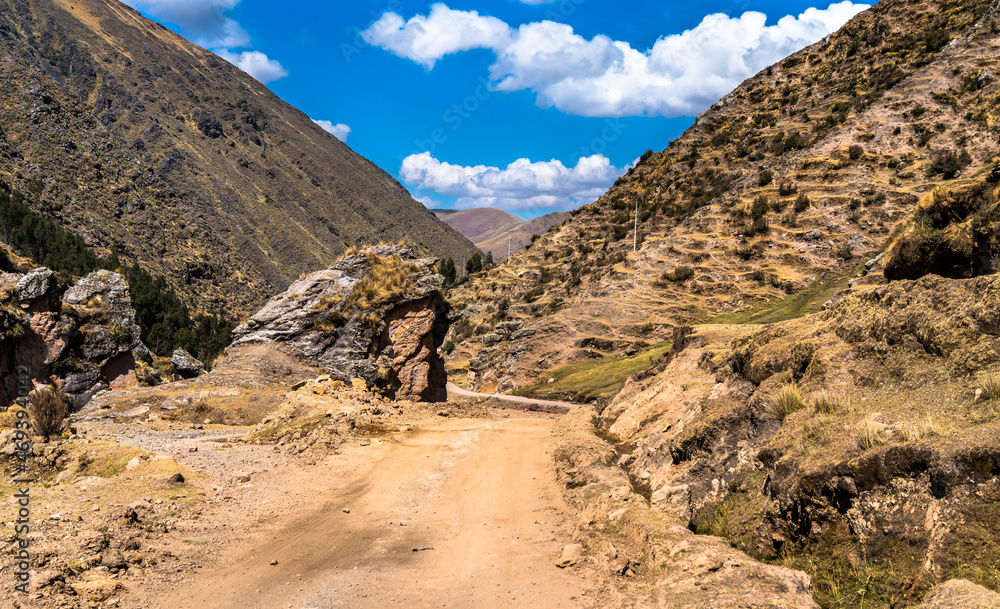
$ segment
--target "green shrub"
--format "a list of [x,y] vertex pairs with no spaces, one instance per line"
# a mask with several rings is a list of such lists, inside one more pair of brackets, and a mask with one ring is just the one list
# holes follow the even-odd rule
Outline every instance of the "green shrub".
[[765,196],[761,195],[756,198],[751,207],[751,217],[753,220],[757,220],[765,216],[770,210],[770,204],[769,199]]
[[964,149],[960,154],[953,150],[939,150],[933,154],[926,173],[930,177],[940,174],[944,179],[949,180],[953,179],[958,176],[959,172],[971,163],[972,159],[968,152]]
[[693,277],[695,273],[694,269],[689,266],[678,266],[668,271],[664,271],[661,275],[659,280],[657,283],[662,286],[668,282],[681,283]]

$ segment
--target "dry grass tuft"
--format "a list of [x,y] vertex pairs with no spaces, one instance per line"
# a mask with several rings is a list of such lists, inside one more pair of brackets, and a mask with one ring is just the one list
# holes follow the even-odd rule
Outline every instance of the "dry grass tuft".
[[353,290],[346,300],[342,309],[344,311],[372,309],[388,301],[403,295],[412,287],[413,279],[418,270],[415,265],[396,256],[386,258],[373,254],[368,254],[368,260],[370,267],[368,275],[356,283]]
[[935,437],[943,434],[943,430],[941,426],[935,423],[929,414],[924,421],[908,424],[902,427],[900,431],[905,440],[911,442],[915,442],[927,437]]
[[40,387],[29,394],[31,418],[35,431],[38,435],[43,436],[47,439],[51,436],[58,434],[61,430],[65,419],[69,411],[69,402],[65,394],[51,387]]
[[984,400],[992,400],[1000,398],[1000,375],[993,374],[984,378],[982,382],[982,393],[981,398]]
[[886,443],[887,439],[884,432],[884,426],[870,420],[866,420],[855,426],[855,439],[857,447],[862,451],[871,449]]
[[790,414],[803,408],[805,406],[800,390],[794,385],[788,384],[781,387],[776,393],[769,397],[767,404],[769,412],[782,422]]
[[810,401],[816,412],[822,414],[830,414],[835,411],[844,411],[848,410],[848,406],[845,400],[840,397],[835,395],[828,391],[824,390],[812,394]]

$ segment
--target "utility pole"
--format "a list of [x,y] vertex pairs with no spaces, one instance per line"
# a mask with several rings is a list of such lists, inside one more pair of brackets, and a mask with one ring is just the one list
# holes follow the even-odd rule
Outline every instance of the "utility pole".
[[511,237],[509,234],[508,241],[508,260],[511,256]]
[[634,252],[637,252],[637,229],[638,207],[638,201],[636,198],[635,205],[634,228]]

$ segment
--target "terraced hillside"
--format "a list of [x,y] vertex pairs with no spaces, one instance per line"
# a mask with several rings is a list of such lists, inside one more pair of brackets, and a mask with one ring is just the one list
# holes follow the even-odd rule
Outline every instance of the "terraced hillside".
[[[595,203],[576,210],[574,217],[498,268],[474,278],[452,293],[465,315],[453,334],[452,370],[476,387],[510,389],[548,376],[567,363],[644,348],[668,337],[674,325],[709,321],[779,321],[817,310],[841,288],[884,281],[879,255],[930,190],[940,185],[957,188],[981,182],[997,163],[997,102],[1000,97],[1000,20],[995,3],[886,0],[854,18],[838,32],[750,78],[696,119],[695,124],[663,151],[648,154]],[[638,249],[633,253],[633,208],[639,201]],[[505,330],[514,321],[520,336]]]

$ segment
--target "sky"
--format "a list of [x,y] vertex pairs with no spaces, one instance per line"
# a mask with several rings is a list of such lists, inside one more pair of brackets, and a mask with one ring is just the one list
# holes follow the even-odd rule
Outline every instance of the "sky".
[[350,0],[126,0],[127,4],[243,69],[361,154],[401,181],[415,198],[431,208],[498,207],[526,219],[590,203],[606,191],[647,149],[661,150],[693,123],[694,118],[748,77],[834,31],[870,5],[850,2],[723,0],[683,1],[559,0]]

